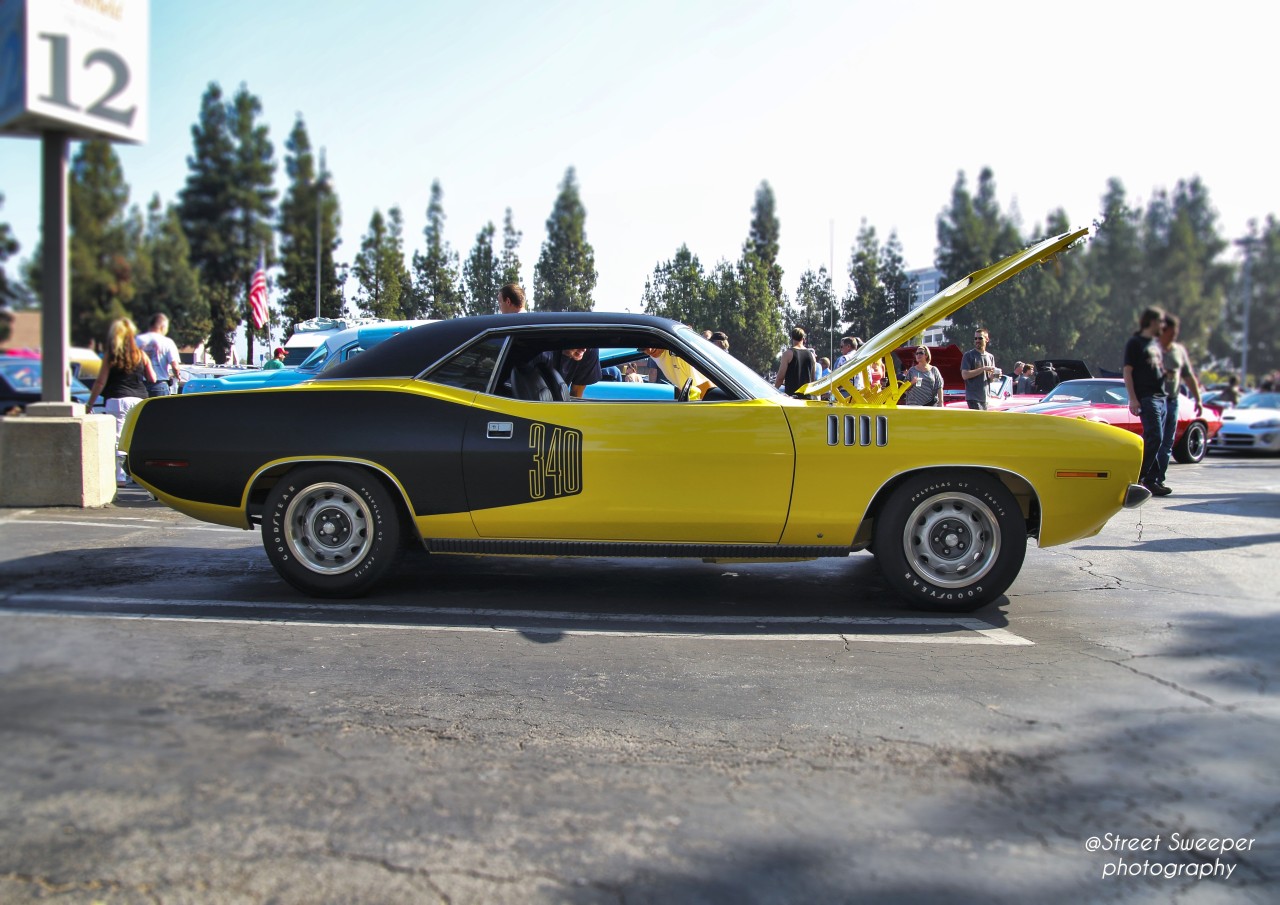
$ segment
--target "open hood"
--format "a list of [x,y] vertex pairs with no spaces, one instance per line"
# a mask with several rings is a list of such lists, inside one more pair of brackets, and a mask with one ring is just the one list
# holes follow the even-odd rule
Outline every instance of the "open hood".
[[870,339],[860,347],[852,360],[829,375],[799,388],[796,395],[817,396],[830,392],[838,402],[848,404],[896,405],[907,386],[897,381],[897,367],[892,367],[886,373],[890,383],[887,387],[858,389],[855,384],[856,376],[864,373],[871,364],[886,358],[892,359],[892,351],[916,336],[922,335],[927,327],[946,318],[984,293],[1033,265],[1050,259],[1090,232],[1087,227],[1044,240],[995,264],[962,278]]

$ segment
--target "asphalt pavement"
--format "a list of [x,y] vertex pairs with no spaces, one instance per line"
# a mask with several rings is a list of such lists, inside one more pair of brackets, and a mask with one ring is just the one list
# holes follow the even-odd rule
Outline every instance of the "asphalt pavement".
[[361,601],[311,601],[277,579],[256,534],[196,523],[127,488],[105,510],[0,509],[0,903],[33,902],[454,902],[1273,902],[1279,897],[1280,595],[1280,461],[1214,457],[1170,472],[1175,494],[1117,516],[1097,537],[1045,551],[1034,546],[1007,597],[971,615],[935,617],[901,608],[868,554],[801,564],[413,556],[379,592]]

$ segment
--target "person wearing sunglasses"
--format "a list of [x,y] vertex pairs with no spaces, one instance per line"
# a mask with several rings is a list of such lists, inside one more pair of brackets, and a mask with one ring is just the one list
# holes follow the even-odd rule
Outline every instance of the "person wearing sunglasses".
[[961,375],[965,382],[965,398],[969,409],[987,410],[987,381],[1000,377],[1001,371],[996,367],[993,355],[987,351],[989,333],[985,328],[977,327],[974,334],[974,348],[964,354],[961,364]]
[[915,350],[913,366],[906,371],[905,379],[910,385],[902,401],[906,405],[931,406],[942,407],[944,382],[939,370],[931,364],[931,354],[927,347],[921,346]]

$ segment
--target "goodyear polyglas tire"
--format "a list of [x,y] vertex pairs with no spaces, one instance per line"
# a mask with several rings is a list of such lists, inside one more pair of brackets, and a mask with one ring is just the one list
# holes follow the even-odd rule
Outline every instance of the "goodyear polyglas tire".
[[1183,435],[1175,445],[1173,451],[1173,455],[1176,461],[1183,464],[1195,464],[1201,462],[1205,456],[1208,445],[1208,434],[1206,426],[1202,422],[1193,421],[1187,428]]
[[379,581],[394,564],[400,550],[400,525],[394,502],[384,486],[370,471],[343,465],[303,467],[284,476],[268,494],[262,526],[263,545],[272,564],[285,581],[309,595],[323,597],[353,597],[365,593]]
[[909,478],[897,488],[876,520],[873,550],[889,586],[916,608],[965,613],[998,599],[1015,580],[1025,556],[1027,536],[1025,520],[1013,494],[998,479],[977,471],[930,472]]

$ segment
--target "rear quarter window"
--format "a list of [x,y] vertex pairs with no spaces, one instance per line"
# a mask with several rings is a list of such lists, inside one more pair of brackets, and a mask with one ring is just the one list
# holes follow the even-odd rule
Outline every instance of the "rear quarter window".
[[503,337],[492,337],[468,347],[442,363],[426,375],[425,379],[431,382],[476,392],[484,392],[488,390],[504,341]]

